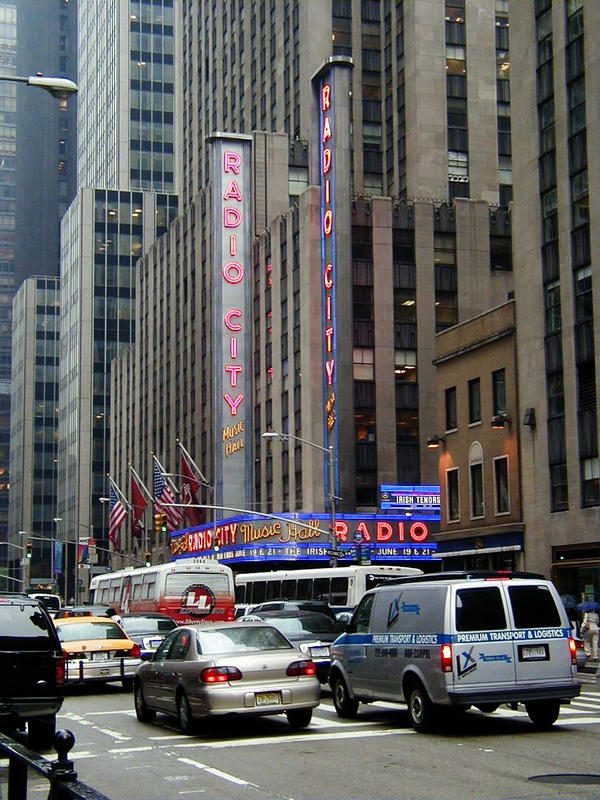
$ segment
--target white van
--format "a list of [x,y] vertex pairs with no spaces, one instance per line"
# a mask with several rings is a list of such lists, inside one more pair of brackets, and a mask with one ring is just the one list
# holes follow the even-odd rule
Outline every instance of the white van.
[[337,713],[342,717],[355,716],[359,703],[381,700],[407,703],[412,725],[418,731],[430,730],[442,706],[465,710],[473,705],[485,712],[492,712],[502,703],[522,703],[536,728],[549,728],[557,719],[561,704],[580,694],[576,649],[565,609],[554,585],[538,574],[483,572],[440,573],[405,579],[373,589],[362,598],[344,634],[331,645],[330,684]]

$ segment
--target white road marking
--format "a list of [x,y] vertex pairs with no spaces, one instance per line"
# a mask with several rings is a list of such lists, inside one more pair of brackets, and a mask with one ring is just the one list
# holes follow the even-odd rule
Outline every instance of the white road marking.
[[140,747],[120,748],[114,748],[107,751],[110,753],[123,753],[140,752],[153,750],[153,746],[138,746]]
[[135,710],[129,710],[121,709],[123,710],[107,711],[101,711],[89,712],[85,715],[90,717],[94,716],[111,715],[116,715],[118,714],[130,716],[135,716]]
[[178,761],[197,768],[215,776],[239,785],[247,786],[251,786],[258,789],[258,785],[219,770],[191,759],[179,757]]
[[321,741],[332,739],[338,740],[343,739],[361,738],[367,735],[381,737],[386,736],[413,735],[415,731],[410,729],[386,731],[371,730],[367,733],[362,730],[352,730],[344,732],[337,730],[327,733],[307,733],[303,735],[285,735],[266,737],[259,737],[248,739],[229,739],[222,741],[207,742],[203,741],[185,743],[172,745],[172,749],[194,748],[217,749],[248,746],[259,746],[267,744],[286,744],[298,742]]

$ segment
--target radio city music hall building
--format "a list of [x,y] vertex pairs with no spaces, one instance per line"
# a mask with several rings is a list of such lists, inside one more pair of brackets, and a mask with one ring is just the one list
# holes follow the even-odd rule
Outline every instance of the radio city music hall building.
[[[129,462],[150,486],[151,452],[157,453],[168,472],[179,473],[178,438],[205,474],[209,487],[201,487],[197,499],[208,506],[204,525],[153,538],[153,561],[193,555],[215,556],[212,546],[217,535],[222,546],[216,557],[238,569],[258,569],[267,561],[279,567],[300,561],[315,565],[328,561],[331,492],[336,498],[336,539],[344,551],[358,531],[371,547],[371,560],[435,568],[438,513],[399,513],[380,507],[380,486],[425,486],[437,483],[437,458],[424,446],[435,427],[435,333],[503,301],[513,285],[506,253],[510,251],[510,220],[505,212],[482,201],[457,199],[452,203],[353,195],[350,110],[352,59],[334,56],[312,74],[312,130],[309,142],[290,145],[285,134],[213,134],[208,141],[210,180],[139,263],[136,297],[137,342],[111,366],[111,462],[116,483],[127,487]],[[264,432],[286,433],[309,442],[264,439]],[[123,531],[124,551],[136,553],[137,542]],[[326,451],[333,447],[334,470],[328,468]]]

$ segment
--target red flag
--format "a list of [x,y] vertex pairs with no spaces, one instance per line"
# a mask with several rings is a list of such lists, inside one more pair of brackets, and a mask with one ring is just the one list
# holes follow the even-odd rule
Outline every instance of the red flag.
[[[196,494],[200,485],[198,481],[182,452],[181,459],[181,468],[182,482],[181,489],[182,503],[189,505],[198,503]],[[194,526],[201,525],[204,521],[203,509],[195,508],[183,509],[183,512],[187,518],[190,526]]]
[[134,537],[141,541],[142,537],[142,527],[138,524],[140,519],[144,512],[147,505],[147,501],[138,484],[134,476],[132,474],[131,485],[132,524],[132,532]]

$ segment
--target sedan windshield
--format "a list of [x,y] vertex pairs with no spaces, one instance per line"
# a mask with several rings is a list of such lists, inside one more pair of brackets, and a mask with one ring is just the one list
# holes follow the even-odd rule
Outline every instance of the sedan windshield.
[[197,637],[199,651],[203,654],[211,654],[268,650],[279,650],[290,649],[291,645],[279,631],[271,627],[245,626],[241,625],[237,628],[232,628],[198,632]]
[[118,625],[108,622],[83,622],[71,625],[57,625],[57,629],[59,637],[62,642],[70,642],[84,640],[103,640],[108,639],[112,640],[128,638]]

